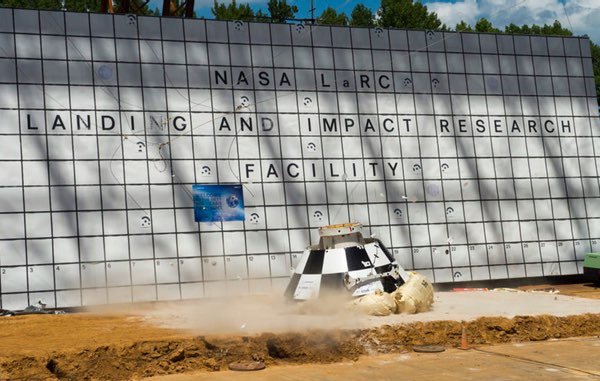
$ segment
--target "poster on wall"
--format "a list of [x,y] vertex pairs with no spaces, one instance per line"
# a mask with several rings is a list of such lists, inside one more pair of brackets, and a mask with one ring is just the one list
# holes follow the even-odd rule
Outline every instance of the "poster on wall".
[[245,217],[244,210],[243,191],[241,185],[225,185],[203,184],[193,185],[194,217],[196,222],[244,221]]

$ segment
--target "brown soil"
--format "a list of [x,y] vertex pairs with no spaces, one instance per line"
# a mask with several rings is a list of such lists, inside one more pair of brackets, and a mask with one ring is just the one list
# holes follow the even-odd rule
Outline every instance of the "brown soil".
[[264,361],[268,366],[295,363],[327,363],[356,358],[366,354],[401,352],[415,345],[442,345],[455,348],[460,345],[462,328],[464,324],[471,345],[484,345],[497,343],[544,340],[554,338],[600,335],[600,313],[565,317],[543,316],[519,316],[512,319],[502,318],[484,318],[464,323],[453,321],[424,322],[355,330],[311,330],[303,333],[259,334],[250,336],[230,335],[199,336],[174,330],[153,327],[138,318],[127,316],[107,316],[79,314],[73,315],[9,317],[0,319],[0,379],[122,380],[202,370],[211,371],[225,370],[232,361]]
[[592,283],[578,283],[576,284],[560,284],[556,285],[546,284],[539,284],[519,287],[521,290],[533,292],[538,291],[542,292],[547,291],[557,291],[561,295],[592,299],[600,299],[600,287]]

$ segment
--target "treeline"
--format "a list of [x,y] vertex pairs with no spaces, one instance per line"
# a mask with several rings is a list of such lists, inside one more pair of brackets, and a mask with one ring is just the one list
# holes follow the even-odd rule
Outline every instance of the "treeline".
[[[60,10],[66,10],[76,12],[100,12],[102,0],[10,0],[0,0],[0,7],[9,7],[31,9]],[[144,0],[129,0],[128,9],[125,9],[125,2],[118,0],[113,0],[113,13],[128,13],[140,15],[145,15],[160,16],[162,12],[157,8],[151,9],[148,5],[148,1]],[[184,10],[180,9],[181,0],[175,0],[174,3],[177,16],[182,16]]]

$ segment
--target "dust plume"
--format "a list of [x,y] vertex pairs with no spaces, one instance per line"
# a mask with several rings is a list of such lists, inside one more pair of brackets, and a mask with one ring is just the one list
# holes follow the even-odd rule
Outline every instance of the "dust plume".
[[267,332],[279,333],[286,332],[298,332],[314,329],[359,328],[365,327],[365,317],[347,309],[348,296],[343,294],[331,295],[306,302],[289,301],[280,295],[265,294],[263,295],[245,295],[182,301],[149,303],[135,305],[105,306],[101,312],[113,314],[122,313],[133,315],[132,319],[137,319],[158,327],[184,330],[198,334],[253,334]]

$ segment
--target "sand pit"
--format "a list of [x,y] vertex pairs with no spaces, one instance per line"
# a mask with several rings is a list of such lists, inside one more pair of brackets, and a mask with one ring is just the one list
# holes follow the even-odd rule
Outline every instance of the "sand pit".
[[417,315],[396,315],[385,317],[353,316],[331,301],[323,306],[316,305],[300,308],[277,297],[242,297],[225,301],[203,300],[190,302],[99,308],[87,313],[49,316],[28,316],[0,318],[0,378],[45,379],[88,379],[121,380],[202,370],[213,371],[225,369],[233,361],[262,361],[269,366],[294,363],[325,363],[357,358],[362,355],[399,352],[415,345],[431,344],[455,347],[460,345],[462,327],[465,326],[471,345],[477,345],[567,337],[600,335],[600,301],[543,293],[476,292],[472,293],[437,293],[433,311]]

